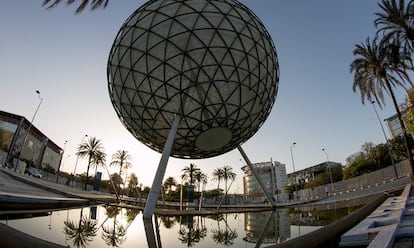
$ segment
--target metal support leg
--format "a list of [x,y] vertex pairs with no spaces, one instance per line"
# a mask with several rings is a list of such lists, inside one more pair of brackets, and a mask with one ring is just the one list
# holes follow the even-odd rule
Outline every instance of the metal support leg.
[[254,169],[249,159],[244,151],[239,144],[237,147],[241,154],[247,164],[249,168],[252,172],[254,177],[258,183],[261,189],[265,195],[269,203],[272,207],[275,207],[276,205],[273,199],[272,198],[265,189],[264,185],[263,183]]
[[143,220],[145,233],[146,235],[148,247],[153,248],[159,248],[158,243],[156,239],[154,231],[154,227],[153,220],[150,218],[146,219],[145,217]]
[[176,115],[168,136],[167,140],[165,144],[156,174],[154,178],[150,193],[149,194],[146,203],[143,215],[144,218],[150,219],[153,214],[155,210],[156,205],[158,196],[161,188],[162,182],[165,172],[171,150],[174,142],[174,138],[177,130],[180,119],[180,115]]

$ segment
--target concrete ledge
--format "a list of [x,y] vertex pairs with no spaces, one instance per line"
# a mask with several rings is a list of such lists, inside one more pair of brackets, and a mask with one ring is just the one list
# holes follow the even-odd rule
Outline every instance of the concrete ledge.
[[44,197],[16,194],[0,194],[0,208],[2,211],[13,210],[21,210],[42,209],[46,209],[68,207],[88,205],[90,203],[89,200],[76,198]]
[[398,226],[398,222],[393,224],[387,225],[383,227],[379,228],[379,231],[375,237],[369,244],[367,248],[390,248],[393,246],[395,238],[396,238]]
[[411,184],[407,184],[399,197],[389,197],[377,208],[370,215],[347,232],[341,236],[341,240],[339,244],[342,247],[349,246],[365,246],[373,248],[374,247],[392,247],[395,239],[398,235],[399,230],[399,226],[402,220],[406,210],[406,204],[408,200],[411,189]]

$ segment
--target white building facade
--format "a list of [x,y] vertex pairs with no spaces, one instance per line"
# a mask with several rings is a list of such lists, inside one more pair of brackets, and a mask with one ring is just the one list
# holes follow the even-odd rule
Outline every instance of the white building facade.
[[[288,195],[284,188],[288,182],[286,171],[286,166],[282,163],[275,161],[276,162],[269,161],[271,162],[264,162],[252,164],[252,166],[259,178],[262,182],[265,188],[264,190],[273,197],[276,202],[288,200]],[[244,171],[243,182],[243,190],[246,203],[262,203],[266,201],[266,197],[259,185],[259,184],[247,165],[240,168]]]

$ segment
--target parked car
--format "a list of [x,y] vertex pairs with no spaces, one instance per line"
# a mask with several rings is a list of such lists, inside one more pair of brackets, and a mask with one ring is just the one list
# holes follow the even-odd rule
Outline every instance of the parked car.
[[27,171],[29,175],[34,177],[41,178],[42,178],[42,175],[39,170],[33,167],[29,167]]

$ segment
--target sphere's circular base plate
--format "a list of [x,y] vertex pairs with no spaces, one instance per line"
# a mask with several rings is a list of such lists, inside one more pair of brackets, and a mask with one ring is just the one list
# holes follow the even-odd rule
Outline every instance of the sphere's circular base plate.
[[198,148],[204,151],[213,151],[223,147],[229,143],[231,141],[232,137],[232,133],[230,129],[222,127],[217,127],[219,128],[212,128],[205,131],[199,135],[196,139],[195,143]]

